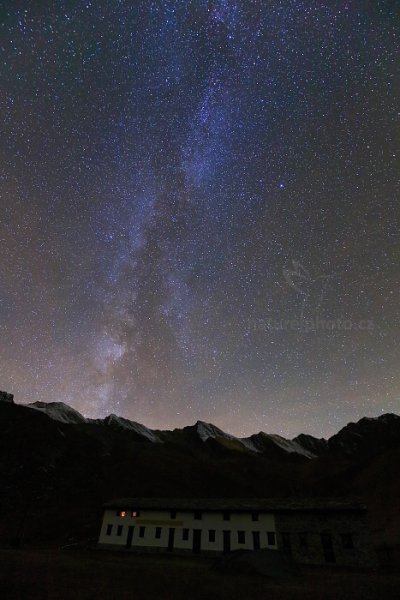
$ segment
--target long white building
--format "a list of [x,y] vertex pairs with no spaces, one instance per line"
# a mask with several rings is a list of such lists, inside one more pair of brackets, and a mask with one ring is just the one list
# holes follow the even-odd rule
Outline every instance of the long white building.
[[209,499],[124,498],[108,502],[104,507],[104,516],[98,544],[106,548],[202,554],[215,554],[237,550],[282,549],[297,561],[311,564],[332,563],[353,565],[370,563],[370,549],[366,524],[366,509],[362,505],[331,500],[303,500],[299,501],[271,499]]
[[273,514],[255,507],[253,503],[248,503],[239,501],[190,499],[184,500],[150,499],[139,498],[113,501],[105,506],[105,513],[99,543],[146,549],[156,549],[169,551],[180,550],[196,553],[205,552],[210,553],[244,549],[276,548],[275,520]]

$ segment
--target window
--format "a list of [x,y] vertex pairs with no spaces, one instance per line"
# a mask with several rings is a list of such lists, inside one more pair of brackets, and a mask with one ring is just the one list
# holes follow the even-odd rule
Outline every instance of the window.
[[200,520],[202,519],[202,515],[201,511],[197,510],[195,511],[194,512],[194,519],[196,520]]
[[224,511],[223,514],[223,520],[225,521],[229,521],[230,519],[230,512],[228,511]]
[[108,535],[108,536],[112,534],[112,530],[113,528],[112,524],[108,524],[107,527],[106,531],[106,535]]
[[140,511],[132,511],[131,513],[131,517],[134,518],[136,518],[140,516]]
[[215,542],[216,535],[216,531],[214,530],[209,530],[209,542]]
[[140,526],[139,531],[139,536],[140,538],[144,538],[145,534],[145,528],[144,526]]
[[300,532],[299,535],[299,540],[300,546],[304,548],[308,548],[308,536],[306,532]]
[[260,548],[260,532],[258,531],[254,531],[252,532],[253,542],[253,549],[255,550],[259,550]]
[[272,532],[268,531],[267,534],[267,544],[268,546],[272,546],[276,545],[276,539],[275,532]]
[[326,563],[335,563],[336,561],[335,551],[334,551],[332,535],[329,531],[321,532],[321,542],[324,556]]
[[125,517],[126,515],[126,511],[124,510],[118,510],[116,513],[117,516],[120,517]]
[[189,538],[189,529],[185,528],[182,531],[182,540],[188,540]]
[[244,544],[245,542],[245,531],[238,531],[238,543],[240,544]]
[[160,527],[156,527],[155,532],[155,537],[156,539],[160,539],[161,537],[161,532],[162,528]]
[[353,549],[354,547],[354,543],[352,534],[348,533],[346,533],[341,535],[342,541],[342,545],[344,549]]
[[170,513],[170,518],[172,519],[176,519],[176,514],[177,514],[176,510],[172,510]]
[[117,530],[117,536],[121,536],[122,535],[123,527],[122,525],[118,525]]
[[252,521],[257,521],[259,520],[259,516],[258,512],[254,511],[253,510],[251,517],[252,515]]

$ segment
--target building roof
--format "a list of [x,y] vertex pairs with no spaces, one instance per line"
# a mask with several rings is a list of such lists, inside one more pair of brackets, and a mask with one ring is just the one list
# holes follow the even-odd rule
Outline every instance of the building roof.
[[306,511],[321,512],[357,512],[366,510],[366,506],[357,501],[346,500],[331,498],[285,498],[281,499],[277,498],[159,498],[137,497],[115,499],[105,503],[103,508],[129,509],[136,510],[145,509],[168,510],[185,510],[222,511],[226,510],[239,511],[261,511],[290,512],[295,511],[302,512]]

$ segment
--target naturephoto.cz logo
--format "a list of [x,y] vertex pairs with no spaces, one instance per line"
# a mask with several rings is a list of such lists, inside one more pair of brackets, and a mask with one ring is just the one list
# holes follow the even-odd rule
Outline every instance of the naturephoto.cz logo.
[[289,287],[293,295],[290,316],[281,317],[277,314],[253,321],[254,330],[267,332],[294,331],[309,333],[314,332],[329,332],[372,331],[374,327],[373,319],[354,319],[330,314],[330,300],[337,291],[335,287],[344,286],[340,273],[322,274],[315,275],[297,260],[293,260],[290,266],[285,266],[282,270],[282,283],[277,283],[280,288],[290,293]]
[[345,331],[371,331],[375,328],[373,321],[369,319],[362,319],[358,321],[354,321],[350,319],[325,319],[318,316],[314,318],[307,318],[303,317],[290,319],[275,319],[271,318],[263,319],[259,319],[255,324],[255,329],[258,331],[302,331],[307,333],[312,332],[324,331],[329,332],[336,331],[340,332]]

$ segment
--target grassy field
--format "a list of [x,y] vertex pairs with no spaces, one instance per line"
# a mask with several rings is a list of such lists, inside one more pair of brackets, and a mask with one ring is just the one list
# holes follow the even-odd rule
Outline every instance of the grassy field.
[[304,569],[300,575],[284,580],[273,580],[257,575],[223,574],[212,568],[214,561],[210,559],[161,555],[139,555],[73,548],[67,549],[0,549],[0,597],[5,600],[68,600],[122,600],[126,599],[145,600],[161,599],[166,600],[249,600],[254,599],[283,600],[374,600],[380,598],[387,600],[398,600],[400,596],[400,574],[361,573],[315,568]]

